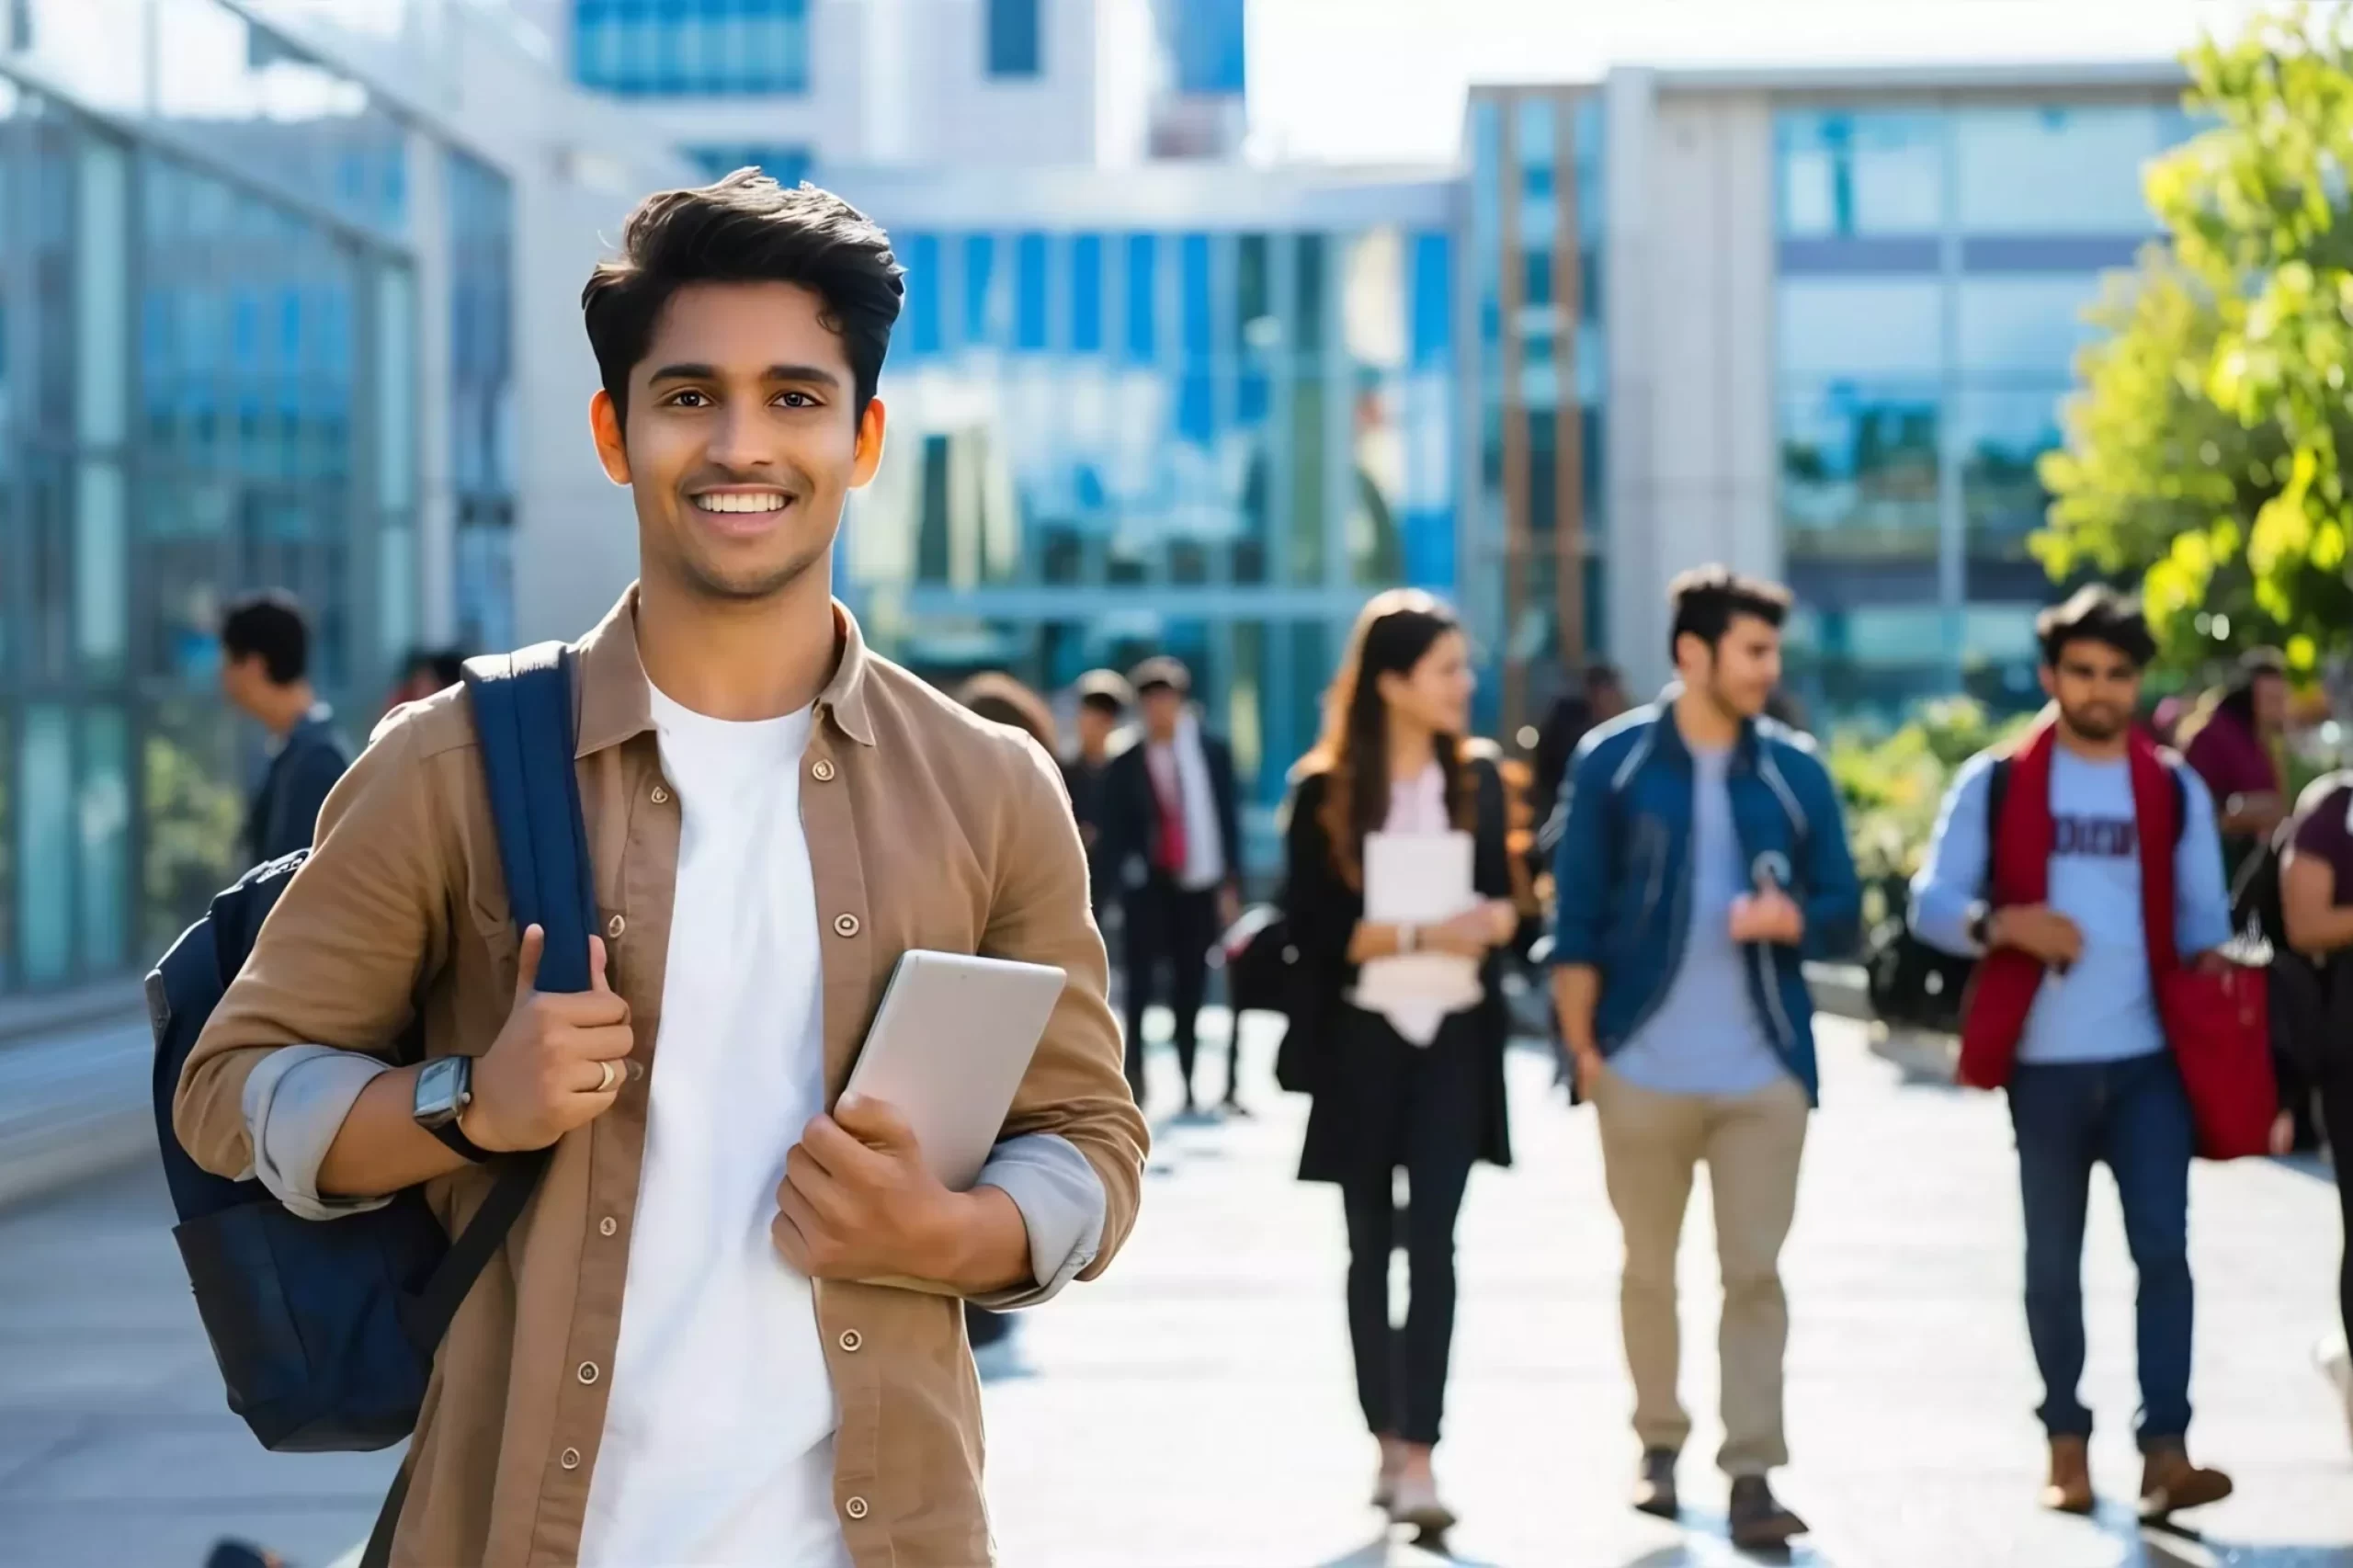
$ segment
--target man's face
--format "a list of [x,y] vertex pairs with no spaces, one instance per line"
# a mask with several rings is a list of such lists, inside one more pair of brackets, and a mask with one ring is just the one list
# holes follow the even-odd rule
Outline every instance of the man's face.
[[1740,719],[1753,719],[1762,714],[1781,676],[1781,631],[1756,616],[1735,615],[1712,650],[1699,637],[1688,634],[1677,642],[1677,668],[1687,687],[1708,694],[1726,713]]
[[1612,719],[1625,712],[1629,706],[1622,686],[1616,679],[1607,679],[1594,683],[1589,689],[1589,700],[1594,720],[1597,722]]
[[591,408],[599,454],[609,477],[632,487],[640,528],[641,570],[710,600],[756,601],[775,596],[814,568],[829,577],[830,554],[847,494],[871,479],[881,455],[885,411],[879,400],[854,415],[854,381],[844,343],[821,319],[822,301],[813,290],[788,282],[699,283],[678,290],[658,317],[644,357],[631,371],[625,431],[610,399],[600,391]]
[[1118,725],[1119,716],[1117,712],[1092,703],[1083,703],[1078,707],[1076,722],[1081,746],[1090,753],[1098,752],[1107,746]]
[[2290,695],[2287,680],[2281,676],[2268,673],[2256,675],[2251,685],[2254,718],[2258,731],[2266,734],[2277,733],[2286,727]]
[[1184,707],[1185,697],[1172,687],[1154,687],[1140,696],[1139,705],[1146,730],[1154,739],[1165,741],[1175,735]]
[[224,699],[240,710],[249,714],[256,713],[258,697],[267,687],[267,665],[261,654],[249,654],[240,657],[231,655],[224,649],[218,680]]
[[2040,672],[2045,692],[2057,703],[2063,722],[2079,738],[2097,743],[2111,742],[2124,733],[2138,705],[2143,671],[2120,652],[2101,642],[2082,639],[2063,644],[2054,664],[2046,664]]

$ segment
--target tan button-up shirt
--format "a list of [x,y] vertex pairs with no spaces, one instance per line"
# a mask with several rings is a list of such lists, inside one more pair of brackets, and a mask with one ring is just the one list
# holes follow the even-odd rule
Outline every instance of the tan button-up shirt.
[[[682,819],[662,776],[631,593],[579,646],[577,765],[612,983],[632,1008],[636,1056],[648,1068],[606,1116],[562,1139],[539,1193],[460,1310],[438,1355],[414,1443],[414,1476],[392,1551],[394,1568],[552,1568],[575,1562],[616,1348],[662,1000]],[[980,953],[1061,965],[1071,977],[1010,1111],[1005,1134],[1055,1133],[1084,1153],[1107,1198],[1100,1249],[1080,1278],[1099,1274],[1134,1222],[1147,1131],[1127,1088],[1081,844],[1051,759],[1025,736],[980,721],[862,644],[855,622],[839,609],[840,662],[818,701],[801,797],[821,928],[826,1097],[839,1095],[897,957],[912,948]],[[179,1138],[206,1169],[234,1177],[253,1164],[242,1088],[272,1051],[315,1042],[386,1057],[415,1018],[432,1053],[486,1051],[511,1011],[517,948],[466,699],[453,688],[391,719],[326,802],[313,858],[291,881],[188,1062],[175,1109]],[[952,1296],[821,1280],[815,1304],[839,1415],[834,1500],[857,1568],[972,1568],[994,1561],[983,1503],[981,1395]],[[454,1233],[486,1196],[488,1175],[471,1167],[429,1184],[428,1199]]]

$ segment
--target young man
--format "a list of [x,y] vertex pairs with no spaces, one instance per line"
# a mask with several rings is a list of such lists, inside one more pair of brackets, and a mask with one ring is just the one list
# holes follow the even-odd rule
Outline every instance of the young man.
[[[1997,756],[1986,752],[1964,764],[1944,802],[1927,860],[1913,883],[1913,923],[1922,939],[1958,955],[1984,954],[1964,1022],[1963,1080],[2006,1090],[2016,1132],[2024,1213],[2027,1324],[2046,1393],[2040,1414],[2050,1441],[2046,1507],[2089,1514],[2095,1502],[2086,1453],[2093,1418],[2077,1395],[2086,1353],[2080,1267],[2093,1165],[2106,1162],[2116,1180],[2139,1281],[2138,1332],[2143,1511],[2154,1516],[2217,1501],[2232,1490],[2226,1475],[2193,1466],[2187,1456],[2193,1310],[2186,1222],[2194,1128],[2182,1080],[2168,1051],[2153,986],[2144,892],[2170,882],[2171,938],[2182,961],[2192,964],[2232,935],[2214,812],[2204,782],[2134,726],[2142,677],[2155,645],[2139,607],[2108,589],[2092,586],[2040,617],[2040,681],[2053,706],[2043,724],[2005,758],[1999,819],[1988,823]],[[2032,902],[2005,897],[1993,883],[2003,858],[2047,844],[2046,893]],[[2023,1022],[2001,1023],[1995,998]]]
[[[1051,761],[1029,738],[978,719],[870,651],[827,588],[845,496],[874,474],[885,427],[875,389],[902,288],[883,232],[833,195],[741,172],[710,187],[649,198],[585,290],[585,322],[604,382],[591,411],[603,466],[635,495],[642,580],[577,647],[578,761],[601,925],[589,994],[536,994],[539,936],[513,937],[465,697],[446,691],[393,716],[330,802],[320,841],[188,1061],[176,1111],[180,1139],[210,1170],[255,1173],[292,1208],[324,1221],[421,1182],[450,1215],[481,1201],[486,1153],[555,1146],[527,1218],[474,1289],[439,1352],[392,1560],[405,1567],[746,1563],[963,1568],[993,1560],[980,1477],[981,1416],[958,1298],[1018,1306],[1103,1269],[1134,1220],[1146,1131],[1126,1091],[1079,840]],[[837,1098],[896,960],[921,948],[1057,964],[1070,975],[980,1186],[943,1188],[892,1107]],[[471,1085],[426,1106],[417,1071],[382,1062],[415,1013],[432,1053],[471,1057]]]
[[1659,701],[1595,730],[1578,748],[1563,794],[1555,861],[1555,1003],[1581,1095],[1597,1108],[1608,1189],[1624,1234],[1620,1324],[1637,1399],[1634,1426],[1643,1449],[1634,1506],[1665,1517],[1677,1513],[1675,1465],[1691,1426],[1679,1400],[1676,1254],[1696,1165],[1708,1164],[1723,1282],[1722,1467],[1732,1478],[1731,1536],[1743,1549],[1779,1547],[1807,1528],[1771,1492],[1768,1472],[1787,1462],[1781,1393],[1788,1313],[1777,1262],[1793,1219],[1801,1154],[1817,1082],[1802,955],[1843,949],[1859,917],[1859,894],[1835,788],[1810,744],[1762,715],[1779,676],[1787,591],[1713,566],[1685,574],[1671,585],[1671,648],[1680,681]]
[[1128,682],[1115,671],[1099,669],[1088,672],[1077,682],[1077,730],[1079,744],[1078,756],[1065,766],[1064,777],[1088,853],[1091,896],[1099,919],[1107,892],[1102,839],[1105,811],[1105,780],[1111,759],[1111,745],[1134,699]]
[[[1141,664],[1130,677],[1142,719],[1139,742],[1109,762],[1104,778],[1103,859],[1117,881],[1124,921],[1127,1076],[1139,1103],[1144,1098],[1143,1017],[1162,964],[1168,968],[1174,1039],[1184,1085],[1184,1114],[1196,1114],[1194,1081],[1198,1017],[1206,986],[1209,949],[1239,915],[1239,835],[1236,783],[1231,750],[1223,740],[1204,731],[1189,701],[1190,673],[1179,660],[1163,655]],[[1223,1104],[1229,1112],[1243,1113],[1231,1059]]]
[[309,677],[310,630],[297,602],[285,593],[265,592],[240,598],[230,607],[221,625],[221,685],[224,699],[267,731],[272,753],[269,766],[249,808],[243,837],[252,864],[261,864],[311,846],[321,806],[350,764],[349,747],[334,725],[332,710],[317,698]]

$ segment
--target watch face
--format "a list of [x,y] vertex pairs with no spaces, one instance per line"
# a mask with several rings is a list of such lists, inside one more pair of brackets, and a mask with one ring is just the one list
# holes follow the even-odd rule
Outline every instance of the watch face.
[[415,1088],[413,1109],[415,1120],[426,1128],[441,1127],[456,1119],[470,1100],[470,1059],[463,1056],[449,1056],[428,1062],[420,1073]]

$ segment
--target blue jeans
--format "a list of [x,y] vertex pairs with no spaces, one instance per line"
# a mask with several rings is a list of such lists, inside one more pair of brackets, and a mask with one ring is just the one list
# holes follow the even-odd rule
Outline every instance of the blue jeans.
[[2018,1065],[2008,1090],[2019,1158],[2026,1237],[2026,1306],[2030,1339],[2046,1392],[2040,1415],[2050,1435],[2088,1437],[2094,1424],[2077,1392],[2086,1355],[2081,1267],[2090,1176],[2095,1163],[2108,1164],[2119,1187],[2129,1246],[2138,1272],[2137,1350],[2143,1404],[2138,1430],[2141,1447],[2182,1440],[2188,1426],[2194,1293],[2187,1252],[2188,1184],[2195,1131],[2185,1090],[2169,1052],[2108,1062]]

